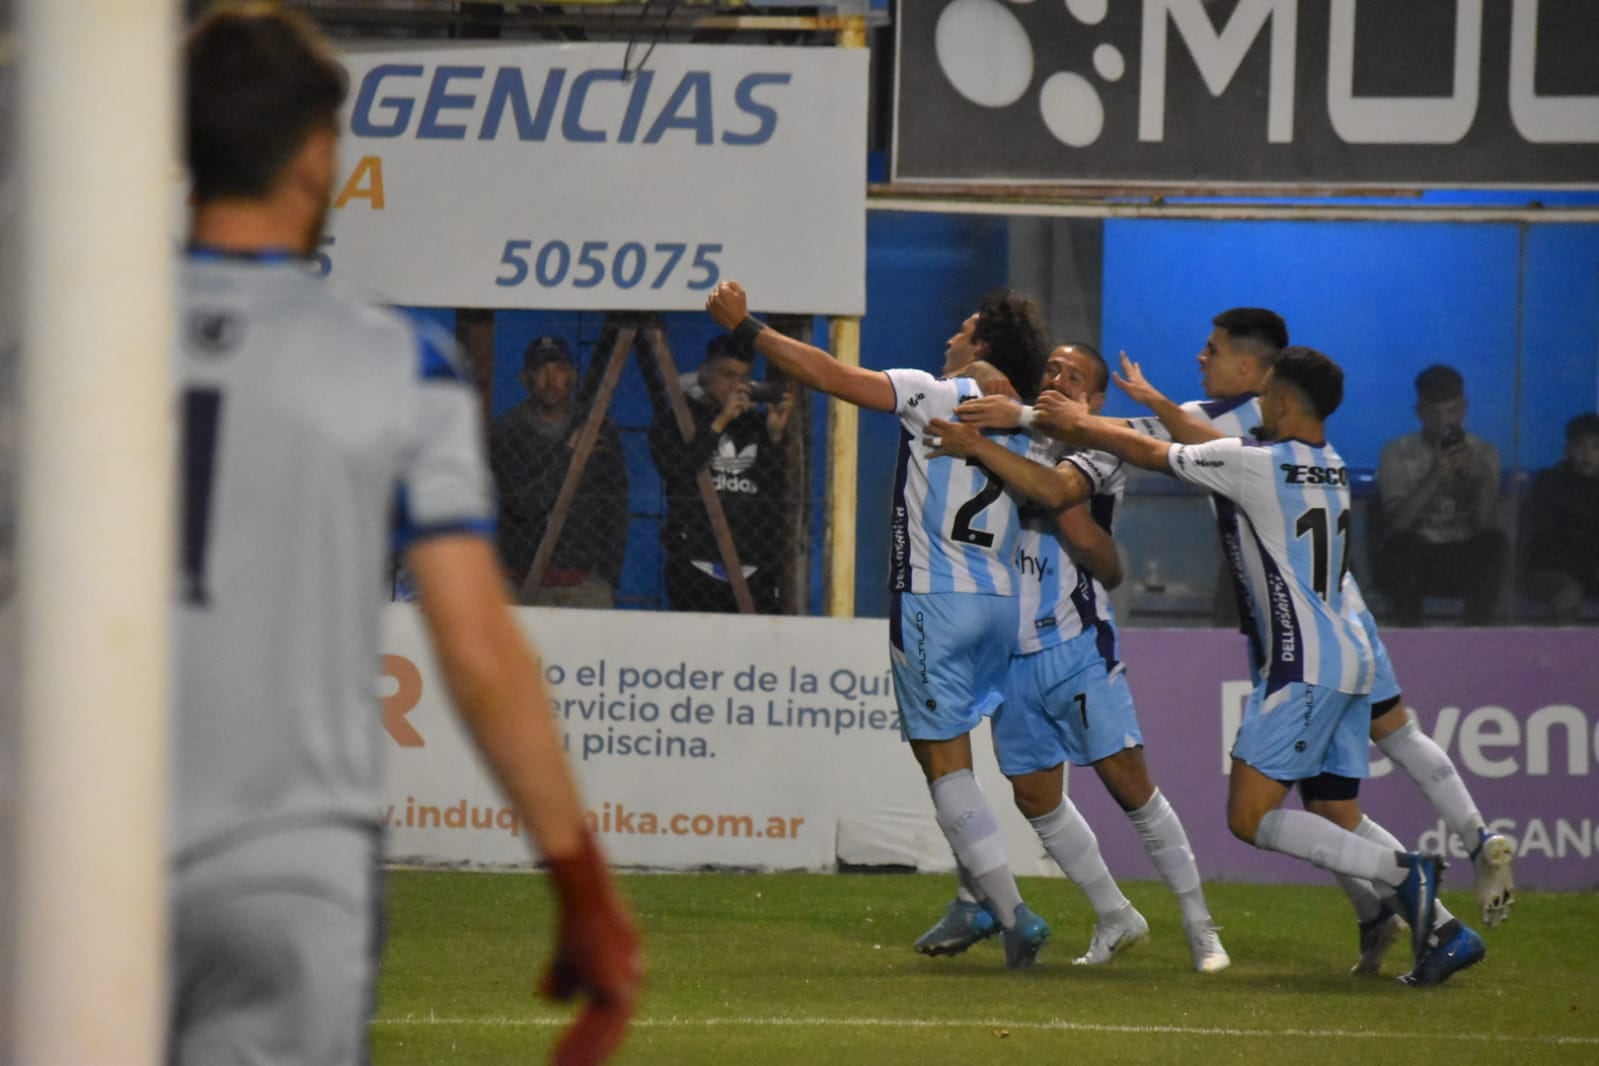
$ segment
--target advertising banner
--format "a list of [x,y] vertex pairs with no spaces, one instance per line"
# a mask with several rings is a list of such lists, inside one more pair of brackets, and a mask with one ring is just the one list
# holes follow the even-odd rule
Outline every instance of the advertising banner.
[[443,46],[351,52],[341,57],[350,78],[339,175],[320,267],[401,305],[493,308],[699,310],[717,280],[738,278],[762,312],[864,313],[867,57],[863,49],[667,45],[632,49],[616,44]]
[[894,172],[897,181],[1296,186],[1594,186],[1599,180],[1599,70],[1592,53],[1599,34],[1599,5],[1561,0],[1460,0],[1423,4],[1319,0],[1079,0],[1037,4],[988,0],[930,0],[899,7]]
[[[1525,887],[1572,890],[1599,888],[1599,631],[1576,629],[1393,629],[1382,632],[1408,703],[1425,731],[1449,754],[1491,828],[1506,834],[1517,847],[1516,880]],[[1131,630],[1123,633],[1123,646],[1153,775],[1185,821],[1203,876],[1220,880],[1327,883],[1331,877],[1297,860],[1256,850],[1229,835],[1225,823],[1227,757],[1249,690],[1242,636],[1218,630]],[[1371,776],[1360,792],[1361,807],[1409,847],[1445,853],[1452,867],[1445,886],[1468,886],[1473,877],[1465,850],[1447,832],[1414,783],[1371,747]],[[1096,829],[1108,864],[1120,876],[1148,876],[1149,863],[1131,826],[1088,773],[1077,773],[1070,793]]]
[[[567,751],[588,801],[590,821],[614,862],[631,866],[690,869],[702,866],[831,870],[838,862],[952,870],[953,860],[934,819],[926,786],[909,747],[901,740],[888,672],[888,631],[884,621],[562,610],[523,608],[517,615],[540,649]],[[484,773],[447,703],[415,612],[392,607],[383,668],[384,720],[393,743],[388,759],[388,854],[394,860],[478,864],[526,864],[528,843]],[[1038,852],[1036,836],[1013,807],[983,729],[976,738],[979,779],[1001,814],[1012,856]],[[1020,873],[1044,873],[1043,865],[1017,862]]]
[[[953,866],[915,760],[900,738],[887,667],[887,627],[884,621],[520,609],[519,618],[541,649],[558,720],[597,830],[615,863],[687,870],[703,866],[831,870],[841,863],[947,870]],[[1384,634],[1406,694],[1423,727],[1450,754],[1489,823],[1516,843],[1518,884],[1545,889],[1599,888],[1599,632],[1570,629],[1394,631]],[[1311,866],[1239,843],[1226,829],[1227,756],[1249,690],[1242,637],[1222,630],[1130,630],[1122,638],[1152,774],[1185,823],[1203,875],[1218,880],[1321,883],[1328,877]],[[397,861],[502,865],[526,863],[527,842],[453,719],[413,609],[392,607],[383,668],[384,721],[392,742],[385,809],[389,857]],[[1469,863],[1414,785],[1373,748],[1372,775],[1360,794],[1363,807],[1410,846],[1446,852],[1457,868],[1445,883],[1470,884]],[[1156,877],[1133,827],[1089,769],[1070,772],[1068,791],[1096,829],[1109,867],[1118,877]],[[1000,820],[1013,867],[1021,875],[1059,874],[1014,806],[982,727],[974,735],[978,775]]]

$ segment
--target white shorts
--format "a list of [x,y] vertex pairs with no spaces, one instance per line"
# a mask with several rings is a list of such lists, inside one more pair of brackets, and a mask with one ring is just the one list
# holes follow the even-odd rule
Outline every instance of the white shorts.
[[176,1066],[219,1066],[232,1063],[346,1066],[366,1062],[366,1031],[376,999],[374,983],[379,942],[378,833],[352,826],[307,828],[264,835],[184,864],[174,875],[172,889],[172,969],[167,1062]]

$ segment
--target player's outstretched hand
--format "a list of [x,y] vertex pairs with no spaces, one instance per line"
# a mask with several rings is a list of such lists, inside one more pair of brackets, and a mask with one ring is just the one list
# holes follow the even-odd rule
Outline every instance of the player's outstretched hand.
[[969,423],[957,423],[934,418],[928,424],[923,442],[929,449],[928,458],[949,457],[968,457],[973,455],[982,436],[979,431]]
[[1145,377],[1138,363],[1130,359],[1123,351],[1120,355],[1121,374],[1113,374],[1113,379],[1119,388],[1136,402],[1146,407],[1152,408],[1165,397]]
[[1034,423],[1056,437],[1075,443],[1074,434],[1086,425],[1092,414],[1086,404],[1081,401],[1052,390],[1047,390],[1041,394],[1036,402]]
[[706,301],[706,310],[721,328],[732,330],[748,315],[747,293],[738,282],[730,280],[718,283],[712,290]]
[[555,958],[540,984],[540,993],[559,1002],[582,996],[586,999],[577,1017],[559,1041],[551,1060],[559,1066],[587,1066],[604,1062],[621,1045],[636,1004],[644,969],[638,934],[601,855],[591,837],[585,836],[584,847],[576,854],[549,863],[559,903],[559,926]]
[[1012,429],[1019,425],[1022,409],[1018,402],[1005,396],[991,395],[979,397],[965,401],[956,407],[956,413],[964,425],[987,429]]

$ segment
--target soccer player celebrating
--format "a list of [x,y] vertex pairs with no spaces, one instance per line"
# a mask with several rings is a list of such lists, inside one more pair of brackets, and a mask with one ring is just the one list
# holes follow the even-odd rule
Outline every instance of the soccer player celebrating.
[[[892,506],[890,648],[893,683],[904,732],[928,783],[939,826],[949,842],[967,888],[976,899],[985,900],[1002,927],[1007,968],[1030,967],[1050,934],[1049,926],[1022,902],[995,818],[973,772],[969,732],[999,704],[1017,623],[1017,573],[1012,559],[1019,528],[1015,502],[982,467],[949,458],[929,459],[919,443],[930,419],[950,416],[958,402],[979,395],[979,385],[971,377],[939,378],[916,368],[877,371],[841,364],[824,351],[778,333],[749,315],[747,295],[736,281],[718,283],[706,302],[709,314],[798,382],[861,407],[898,415],[902,427]],[[947,343],[942,373],[998,371],[1008,390],[1025,399],[1036,394],[1045,358],[1035,305],[1009,292],[985,298]],[[1001,435],[1008,448],[1024,454],[1029,435],[1013,432]]]
[[1325,421],[1342,402],[1343,373],[1331,359],[1309,348],[1288,348],[1277,356],[1260,399],[1262,444],[1229,437],[1195,445],[1172,444],[1093,416],[1086,406],[1062,396],[1041,396],[1034,424],[1063,440],[1111,451],[1136,465],[1175,475],[1221,496],[1232,524],[1228,556],[1245,591],[1260,654],[1252,663],[1257,681],[1234,747],[1228,804],[1229,828],[1241,839],[1263,849],[1288,854],[1343,875],[1390,886],[1412,928],[1414,954],[1421,960],[1434,924],[1439,858],[1382,846],[1312,813],[1280,809],[1293,783],[1359,778],[1367,772],[1368,697],[1376,664],[1365,630],[1345,607],[1342,574],[1350,505],[1345,464],[1325,438]]
[[[1352,573],[1344,576],[1346,602],[1366,631],[1376,657],[1377,671],[1371,695],[1371,739],[1416,785],[1469,851],[1474,865],[1476,894],[1484,923],[1493,928],[1505,920],[1514,901],[1512,875],[1513,847],[1503,835],[1490,831],[1447,752],[1422,730],[1405,704],[1389,656]],[[1264,308],[1235,308],[1218,315],[1198,359],[1207,400],[1176,405],[1146,380],[1139,365],[1123,356],[1118,385],[1132,398],[1154,411],[1157,417],[1129,419],[1131,427],[1162,438],[1192,444],[1226,436],[1250,438],[1260,423],[1258,396],[1276,353],[1287,344],[1288,330],[1280,315]],[[1361,958],[1355,972],[1376,973],[1384,951],[1397,934],[1397,923],[1368,887],[1341,881],[1361,921]],[[1394,838],[1368,818],[1356,830],[1386,845]],[[1234,587],[1242,603],[1245,590]]]
[[[1000,767],[1012,783],[1015,801],[1063,872],[1084,891],[1098,915],[1090,946],[1077,964],[1103,964],[1148,936],[1148,924],[1122,893],[1104,864],[1092,829],[1062,789],[1064,762],[1093,767],[1108,791],[1132,821],[1154,865],[1179,898],[1195,968],[1204,973],[1220,972],[1230,964],[1210,916],[1194,857],[1180,819],[1150,778],[1106,589],[1120,583],[1121,567],[1111,535],[1126,481],[1120,459],[1103,452],[1074,451],[1038,435],[1026,457],[1017,456],[968,425],[935,419],[928,427],[940,453],[976,460],[1035,503],[1022,509],[1023,529],[1018,548],[1021,607],[1017,644],[1011,658],[1004,703],[991,719],[993,740]],[[1101,355],[1088,344],[1071,344],[1053,351],[1046,364],[1042,390],[1084,398],[1093,412],[1103,404],[1110,373]],[[958,897],[942,919],[917,942],[917,949],[932,955],[959,953],[998,929],[996,922],[974,901]]]
[[363,1061],[378,949],[381,754],[385,741],[373,688],[391,533],[405,544],[439,663],[464,721],[547,863],[559,906],[556,955],[541,988],[553,998],[588,1001],[555,1050],[557,1063],[600,1063],[622,1042],[643,972],[637,933],[590,832],[552,720],[540,668],[504,603],[475,391],[447,340],[311,277],[305,268],[330,200],[344,73],[308,20],[268,4],[218,9],[197,24],[186,43],[187,151],[195,203],[191,245],[181,280],[182,540],[171,833],[173,965],[168,1062],[201,1066],[235,1062],[349,1064]]

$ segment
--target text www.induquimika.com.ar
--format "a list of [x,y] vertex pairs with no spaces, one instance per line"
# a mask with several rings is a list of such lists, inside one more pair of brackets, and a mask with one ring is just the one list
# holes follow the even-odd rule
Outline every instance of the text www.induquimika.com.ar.
[[[663,812],[639,810],[622,803],[603,802],[598,808],[585,811],[585,821],[590,831],[604,835],[654,835],[789,840],[797,838],[806,820],[801,816],[761,815],[721,812]],[[441,829],[469,831],[498,831],[521,835],[523,823],[511,807],[476,805],[464,799],[445,805],[419,803],[409,796],[404,805],[390,804],[384,812],[384,826],[394,828]]]

